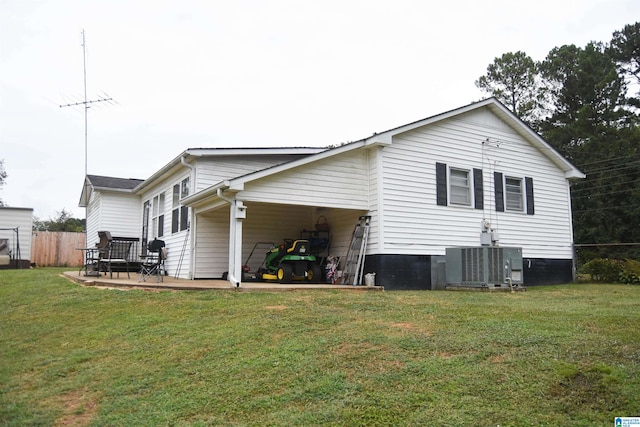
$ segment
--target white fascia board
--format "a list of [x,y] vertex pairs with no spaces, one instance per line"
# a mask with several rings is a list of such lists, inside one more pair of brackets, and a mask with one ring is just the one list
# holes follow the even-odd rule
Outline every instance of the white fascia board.
[[393,134],[386,132],[385,133],[373,135],[373,136],[364,140],[367,147],[382,146],[380,147],[388,146],[392,144]]
[[110,187],[93,187],[93,191],[96,192],[102,192],[123,193],[129,193],[133,194],[135,190],[131,189],[114,188]]

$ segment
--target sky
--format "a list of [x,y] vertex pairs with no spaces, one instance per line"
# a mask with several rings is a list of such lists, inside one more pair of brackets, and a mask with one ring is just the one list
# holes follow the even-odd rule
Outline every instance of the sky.
[[[30,207],[40,220],[55,219],[62,210],[84,219],[86,209],[78,207],[86,167],[88,174],[146,179],[188,148],[277,147],[322,147],[356,140],[477,101],[486,96],[474,84],[494,59],[507,52],[524,51],[535,60],[542,60],[552,48],[568,44],[584,47],[590,41],[610,42],[612,33],[640,19],[640,0],[484,0],[435,1],[413,0],[230,0],[108,0],[0,0],[0,158],[9,177],[0,191],[0,199],[11,207]],[[85,128],[85,106],[59,107],[85,101],[85,68],[87,101],[113,99],[89,104]]]

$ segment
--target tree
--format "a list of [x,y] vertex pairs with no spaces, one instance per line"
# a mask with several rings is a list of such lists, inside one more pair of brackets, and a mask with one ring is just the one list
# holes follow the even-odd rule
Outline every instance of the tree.
[[[607,46],[598,42],[591,42],[584,48],[568,45],[552,49],[541,66],[541,73],[548,86],[552,111],[549,117],[541,123],[540,129],[545,139],[586,174],[587,178],[572,184],[572,194],[574,237],[576,243],[627,243],[640,241],[640,234],[634,225],[640,206],[640,156],[637,143],[639,134],[636,117],[622,107],[626,104],[626,84]],[[627,257],[640,255],[631,247],[601,247],[591,251],[591,256]]]
[[33,228],[37,231],[49,231],[72,232],[83,232],[85,229],[85,220],[73,218],[71,214],[64,209],[62,211],[56,212],[57,216],[55,219],[50,219],[46,221],[42,221],[37,218],[34,218],[34,223]]
[[[526,92],[526,85],[532,85],[532,93],[521,99],[537,102],[540,114],[534,128],[557,150],[587,175],[586,179],[574,181],[571,187],[575,243],[593,244],[630,243],[640,242],[640,230],[637,226],[637,219],[640,215],[640,118],[630,106],[640,107],[640,92],[636,90],[631,98],[628,94],[630,85],[640,85],[640,22],[615,32],[609,45],[601,42],[591,42],[583,48],[571,44],[553,48],[543,61],[533,67],[522,52],[504,54],[487,68],[488,74],[475,83],[479,88],[497,97],[517,114],[523,114],[518,103],[519,95]],[[640,246],[603,246],[590,250],[590,257],[640,258]],[[581,260],[588,260],[583,250],[577,254]],[[529,121],[531,116],[524,115],[523,120]]]
[[591,42],[583,49],[571,44],[552,49],[540,66],[541,74],[548,89],[549,102],[552,108],[551,113],[540,125],[539,129],[545,138],[562,154],[570,160],[579,163],[587,163],[592,157],[591,150],[603,140],[607,140],[606,134],[621,128],[629,120],[629,114],[618,107],[625,103],[625,85],[623,79],[619,76],[615,63],[607,54],[604,44]]
[[479,78],[475,83],[480,90],[493,96],[499,100],[524,121],[530,125],[534,126],[540,117],[544,102],[545,92],[540,83],[538,72],[538,64],[524,52],[519,51],[514,53],[510,52],[504,54],[499,58],[495,58],[493,63],[487,67],[487,74]]
[[[5,183],[7,176],[8,176],[4,168],[4,159],[0,159],[0,188],[2,188]],[[0,207],[6,206],[6,205],[1,198],[0,201]]]
[[[616,63],[620,72],[627,80],[631,84],[636,86],[640,85],[640,21],[633,24],[626,25],[621,31],[615,31],[609,47],[609,53]],[[628,104],[640,109],[640,89],[637,89],[635,97],[628,98]]]

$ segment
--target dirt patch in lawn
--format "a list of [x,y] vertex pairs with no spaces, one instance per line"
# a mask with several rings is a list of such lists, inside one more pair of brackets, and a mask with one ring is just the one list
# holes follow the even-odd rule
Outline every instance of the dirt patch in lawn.
[[64,409],[64,413],[61,417],[57,419],[54,425],[58,427],[80,427],[89,425],[97,414],[99,409],[98,400],[95,396],[91,396],[86,390],[75,390],[60,396],[60,402]]

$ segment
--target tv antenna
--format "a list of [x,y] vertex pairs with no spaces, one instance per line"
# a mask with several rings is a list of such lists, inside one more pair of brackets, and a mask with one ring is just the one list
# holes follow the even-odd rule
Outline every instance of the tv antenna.
[[83,62],[83,76],[84,100],[80,102],[59,105],[60,108],[84,105],[84,126],[85,164],[85,180],[88,173],[88,110],[92,104],[96,103],[113,101],[113,99],[107,95],[106,97],[101,97],[92,100],[88,100],[87,95],[87,83],[86,60],[86,51],[85,32],[83,28],[82,33]]

